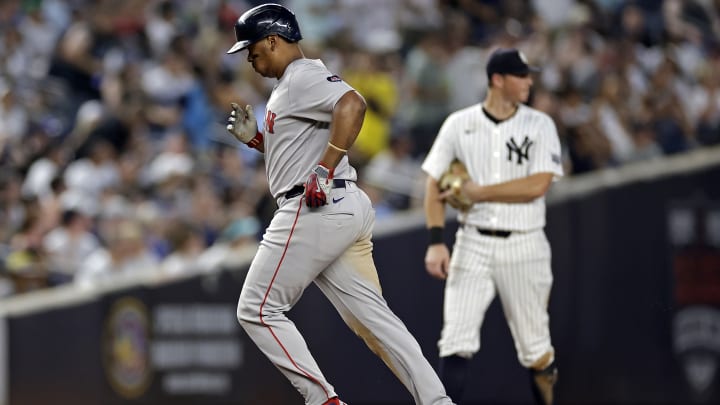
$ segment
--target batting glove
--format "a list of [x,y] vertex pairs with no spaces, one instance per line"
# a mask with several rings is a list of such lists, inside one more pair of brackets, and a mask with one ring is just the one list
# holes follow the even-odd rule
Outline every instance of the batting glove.
[[257,129],[257,122],[251,105],[247,105],[243,111],[237,103],[231,103],[232,109],[230,116],[228,119],[227,129],[235,138],[253,148],[255,148],[263,142],[263,135]]
[[327,200],[330,195],[332,187],[334,170],[326,167],[320,162],[313,170],[305,185],[305,200],[307,207],[316,208],[327,204]]

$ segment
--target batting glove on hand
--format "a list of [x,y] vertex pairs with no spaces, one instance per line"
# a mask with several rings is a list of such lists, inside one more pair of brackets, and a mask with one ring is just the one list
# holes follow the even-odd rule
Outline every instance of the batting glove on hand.
[[251,147],[256,148],[263,140],[263,136],[257,129],[257,122],[251,105],[247,105],[243,111],[237,103],[231,103],[232,109],[230,116],[228,119],[227,129],[235,138]]
[[305,185],[305,200],[307,207],[316,208],[327,204],[327,200],[330,195],[332,189],[334,169],[329,169],[320,162],[313,170]]

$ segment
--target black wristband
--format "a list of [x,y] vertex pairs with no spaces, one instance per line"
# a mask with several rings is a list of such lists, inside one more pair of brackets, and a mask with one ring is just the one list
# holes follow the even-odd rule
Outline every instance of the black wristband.
[[429,245],[444,243],[444,239],[443,234],[444,228],[439,226],[434,226],[430,228],[429,229]]

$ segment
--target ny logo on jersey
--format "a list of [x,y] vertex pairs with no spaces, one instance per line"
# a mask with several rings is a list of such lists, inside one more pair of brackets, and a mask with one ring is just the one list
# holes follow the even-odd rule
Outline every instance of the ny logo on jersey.
[[274,126],[276,115],[276,114],[269,110],[268,109],[266,114],[265,121],[265,127],[266,131],[270,133],[274,133]]
[[514,138],[511,138],[510,141],[506,142],[506,145],[508,149],[508,155],[507,160],[512,161],[513,159],[513,154],[516,154],[517,164],[522,164],[524,159],[529,161],[529,150],[533,142],[529,140],[528,136],[525,137],[521,145],[517,144]]

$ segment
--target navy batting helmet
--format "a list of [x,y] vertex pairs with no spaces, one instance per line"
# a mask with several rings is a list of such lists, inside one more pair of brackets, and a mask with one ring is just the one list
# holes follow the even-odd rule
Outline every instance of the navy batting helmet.
[[296,42],[302,39],[298,23],[293,12],[283,6],[278,4],[269,3],[257,6],[245,12],[237,21],[234,26],[237,42],[226,52],[229,54],[235,53],[244,49],[250,45],[272,34],[276,34],[291,42]]

